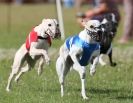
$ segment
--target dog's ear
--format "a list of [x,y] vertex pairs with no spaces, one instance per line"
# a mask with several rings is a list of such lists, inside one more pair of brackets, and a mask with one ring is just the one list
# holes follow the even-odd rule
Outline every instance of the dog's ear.
[[101,23],[101,24],[105,24],[109,21],[105,18],[104,18]]
[[45,19],[42,20],[42,24],[48,19],[43,18]]
[[86,27],[87,26],[87,22],[88,20],[86,19],[82,19],[82,23],[83,27]]

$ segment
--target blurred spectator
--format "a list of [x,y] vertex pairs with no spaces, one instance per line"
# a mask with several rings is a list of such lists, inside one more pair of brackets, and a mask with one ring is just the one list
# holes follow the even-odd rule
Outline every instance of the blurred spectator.
[[124,7],[125,11],[126,15],[125,13],[124,26],[124,31],[123,35],[120,40],[119,42],[122,43],[126,43],[130,41],[131,40],[133,40],[133,0],[124,0]]
[[14,0],[12,1],[16,4],[22,4],[23,2],[23,0]]
[[80,10],[81,4],[84,3],[82,2],[86,0],[75,0],[75,4],[76,10],[78,13]]
[[74,0],[64,0],[64,6],[67,8],[73,7],[74,5]]
[[93,2],[94,8],[87,11],[88,12],[82,13],[77,13],[77,18],[78,24],[79,22],[82,27],[82,21],[83,19],[87,19],[88,20],[93,18],[96,17],[100,19],[103,17],[104,17],[105,14],[109,13],[113,13],[115,16],[117,20],[118,23],[120,19],[120,17],[119,13],[115,0],[93,0]]

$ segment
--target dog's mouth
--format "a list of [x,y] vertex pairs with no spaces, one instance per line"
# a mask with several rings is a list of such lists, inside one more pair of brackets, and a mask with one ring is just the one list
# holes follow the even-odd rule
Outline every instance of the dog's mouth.
[[56,38],[60,38],[61,37],[61,33],[59,29],[56,29],[56,32],[51,32],[53,31],[49,29],[44,33],[48,35],[53,39]]
[[90,35],[91,39],[97,42],[101,42],[102,38],[103,32],[100,30],[93,32],[87,30],[88,34]]
[[56,34],[51,31],[53,30],[47,29],[48,30],[44,33],[47,34],[49,36],[53,39],[54,38],[54,34]]
[[101,33],[99,34],[95,32],[93,32],[91,36],[92,39],[97,42],[100,42],[102,37],[101,38]]

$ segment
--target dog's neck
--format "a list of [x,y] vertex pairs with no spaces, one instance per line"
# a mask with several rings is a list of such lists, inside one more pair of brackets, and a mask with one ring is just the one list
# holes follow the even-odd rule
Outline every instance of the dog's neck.
[[92,40],[89,34],[87,34],[87,31],[85,29],[79,33],[79,37],[83,40],[88,43],[96,43],[96,41]]

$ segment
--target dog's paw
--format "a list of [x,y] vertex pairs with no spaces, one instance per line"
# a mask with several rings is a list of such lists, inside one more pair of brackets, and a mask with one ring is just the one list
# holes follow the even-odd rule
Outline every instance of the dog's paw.
[[6,91],[9,92],[10,92],[10,90],[7,86]]
[[114,67],[118,64],[114,62],[109,65],[113,67]]
[[86,96],[82,98],[85,100],[87,100],[90,99]]
[[48,56],[46,59],[45,57],[46,64],[49,65],[50,63],[50,58]]
[[105,64],[107,63],[102,60],[99,60],[99,63],[103,66],[107,65]]
[[105,66],[107,64],[104,62],[99,64],[103,65],[101,66]]
[[14,80],[17,84],[19,80],[19,76],[16,76],[16,78]]
[[46,60],[46,64],[49,65],[50,65],[50,60]]
[[93,76],[94,76],[94,75],[96,72],[95,68],[94,70],[90,70],[90,75]]

